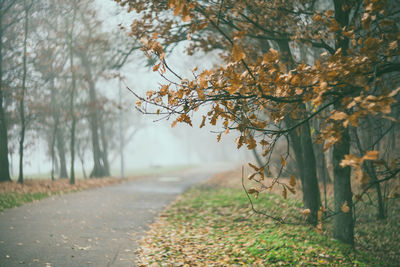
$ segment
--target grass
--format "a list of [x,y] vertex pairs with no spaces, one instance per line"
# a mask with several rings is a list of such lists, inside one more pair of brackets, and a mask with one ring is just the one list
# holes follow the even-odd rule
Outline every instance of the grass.
[[23,184],[19,184],[16,182],[4,182],[0,183],[0,212],[12,208],[20,206],[26,203],[40,200],[56,194],[61,194],[79,191],[92,188],[101,187],[122,182],[122,180],[118,178],[103,178],[101,179],[97,179],[77,180],[75,185],[70,185],[68,179],[59,179],[54,181],[48,180],[30,179],[26,179]]
[[[238,189],[203,186],[188,191],[168,209],[163,213],[157,222],[152,225],[146,238],[142,240],[139,259],[139,265],[144,266],[236,266],[248,265],[261,266],[303,266],[318,265],[341,266],[379,266],[372,256],[360,250],[354,250],[350,247],[328,237],[305,225],[299,224],[286,224],[282,225],[250,211],[248,200],[242,190]],[[256,203],[256,207],[278,216],[299,217],[301,204],[295,200],[285,200],[276,194],[263,194]]]
[[26,203],[27,203],[40,200],[48,197],[52,193],[35,192],[37,193],[25,193],[21,194],[21,193],[12,192],[10,193],[1,193],[0,196],[0,212],[6,209],[15,208],[13,207],[18,207]]

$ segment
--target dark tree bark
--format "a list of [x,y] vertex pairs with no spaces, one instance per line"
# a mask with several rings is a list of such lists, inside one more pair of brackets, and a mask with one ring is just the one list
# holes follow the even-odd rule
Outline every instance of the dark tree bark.
[[318,212],[320,208],[321,204],[320,194],[319,189],[317,176],[316,171],[316,165],[314,152],[312,144],[311,134],[309,124],[308,122],[302,125],[300,134],[302,151],[303,153],[303,165],[304,180],[303,187],[304,203],[305,207],[310,209],[311,213],[308,217],[308,222],[313,225],[316,225],[318,222]]
[[59,121],[59,116],[57,111],[56,110],[56,95],[55,97],[56,91],[55,93],[54,77],[50,77],[51,86],[50,84],[51,90],[51,97],[53,120],[54,121],[51,139],[50,150],[52,166],[51,171],[51,178],[53,182],[55,179],[54,175],[55,171],[55,161],[56,163],[55,155],[55,151],[56,137],[58,129]]
[[59,172],[60,178],[68,178],[67,169],[66,159],[65,142],[64,136],[63,132],[59,129],[57,132],[56,136],[57,140],[57,149],[59,157],[60,163],[60,174]]
[[102,153],[100,149],[99,132],[99,121],[98,117],[96,103],[97,105],[97,100],[95,86],[92,74],[89,60],[84,52],[85,51],[75,50],[81,60],[82,66],[84,67],[87,81],[89,86],[90,110],[89,114],[90,120],[90,126],[92,141],[92,146],[94,166],[92,171],[89,177],[103,177],[107,175],[106,170],[102,162]]
[[[321,203],[318,182],[316,171],[315,157],[313,149],[310,128],[308,121],[298,127],[299,131],[297,134],[296,130],[298,129],[292,130],[289,134],[289,138],[291,139],[292,147],[294,152],[302,183],[303,191],[303,200],[305,208],[310,209],[310,213],[307,218],[308,223],[315,225],[318,223],[318,213]],[[288,63],[289,67],[294,65],[293,57],[289,45],[288,41],[278,41],[279,48],[282,54],[283,61]],[[285,122],[289,127],[293,125],[297,122],[288,114],[285,118]],[[299,109],[304,114],[299,114],[299,119],[304,118],[307,111],[305,104],[300,104]]]
[[[343,242],[352,245],[354,244],[354,223],[352,213],[353,208],[352,201],[351,176],[351,171],[350,167],[341,168],[340,163],[345,155],[349,153],[350,149],[350,139],[348,131],[348,128],[342,128],[342,137],[339,142],[333,145],[333,161],[334,183],[334,193],[335,211],[337,214],[334,218],[334,237]],[[344,0],[334,0],[335,18],[343,28],[344,27],[348,26],[350,9],[344,7],[349,2]],[[336,43],[335,45],[336,49],[342,49],[342,53],[345,54],[349,46],[349,39],[338,33],[336,37]],[[342,212],[341,207],[346,203],[350,210],[350,212]],[[340,104],[336,104],[335,108],[340,111]]]
[[26,89],[27,67],[27,41],[29,21],[29,12],[30,6],[27,5],[26,1],[24,1],[25,22],[24,29],[23,55],[23,70],[22,85],[19,105],[21,129],[20,133],[19,148],[19,172],[18,183],[22,184],[24,179],[23,170],[24,143],[25,137],[26,126],[25,115],[25,97]]
[[[383,201],[382,191],[380,185],[378,181],[378,175],[377,177],[375,166],[369,161],[364,161],[363,163],[363,167],[365,171],[366,171],[370,178],[370,182],[373,183],[377,193],[377,199],[378,203],[377,212],[377,219],[381,220],[386,218],[385,217],[385,211]],[[355,141],[360,155],[364,155],[365,151],[363,148],[356,128],[352,128]],[[373,135],[367,130],[364,131],[367,140],[365,140],[364,144],[367,144],[364,147],[369,147],[373,144],[374,140],[373,139]],[[370,128],[373,125],[369,125],[369,129],[372,129]]]
[[100,123],[100,129],[102,145],[102,154],[101,154],[104,167],[105,171],[105,176],[110,176],[110,170],[108,158],[108,146],[107,137],[105,131],[104,122],[104,118]]
[[7,124],[5,110],[3,106],[3,74],[2,64],[3,58],[3,19],[4,1],[0,1],[0,182],[11,181],[9,168],[8,151],[8,145]]
[[77,5],[77,1],[73,1],[73,16],[71,24],[71,29],[69,35],[69,50],[70,70],[72,77],[71,83],[70,102],[70,116],[72,121],[71,124],[70,150],[71,165],[70,166],[70,184],[75,184],[75,138],[76,118],[74,106],[74,102],[76,86],[76,81],[74,65],[74,54],[73,52],[74,46],[73,38],[75,19],[76,19]]
[[[343,242],[352,245],[354,244],[354,225],[352,213],[352,198],[351,183],[350,179],[351,171],[350,167],[341,168],[340,163],[346,154],[349,154],[350,150],[350,139],[347,127],[346,129],[343,129],[341,140],[333,146],[333,161],[334,183],[334,190],[335,210],[336,216],[334,216],[334,237]],[[342,206],[346,204],[350,210],[349,212],[342,212]]]

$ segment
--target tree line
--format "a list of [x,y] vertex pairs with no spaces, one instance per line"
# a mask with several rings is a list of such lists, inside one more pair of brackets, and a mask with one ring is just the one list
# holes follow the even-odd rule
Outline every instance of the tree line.
[[[18,182],[24,183],[24,153],[30,146],[28,138],[45,141],[47,154],[52,161],[51,178],[69,178],[71,183],[75,183],[77,158],[81,161],[84,176],[101,177],[110,175],[110,146],[117,147],[117,138],[109,138],[118,135],[118,120],[126,111],[124,105],[104,95],[101,80],[118,78],[117,72],[130,60],[132,53],[137,47],[127,38],[126,34],[118,29],[112,32],[105,30],[98,15],[98,8],[94,1],[69,0],[65,1],[49,0],[40,1],[26,0],[0,0],[0,176],[0,181],[11,181],[9,156],[14,153],[19,155]],[[92,172],[86,174],[84,166],[87,151],[91,151],[93,162]]]

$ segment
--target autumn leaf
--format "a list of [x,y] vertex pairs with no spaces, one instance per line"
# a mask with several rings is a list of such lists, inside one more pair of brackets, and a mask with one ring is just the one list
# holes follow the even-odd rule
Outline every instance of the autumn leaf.
[[287,191],[286,187],[283,187],[282,194],[283,198],[286,199],[287,199]]
[[254,188],[250,188],[249,190],[248,188],[248,193],[251,194],[259,193],[259,191],[258,190]]
[[217,142],[220,142],[221,138],[221,133],[217,135]]
[[240,47],[236,45],[233,46],[232,55],[232,60],[235,62],[239,61],[247,57],[246,56],[246,55]]
[[335,120],[342,120],[346,119],[348,115],[346,113],[339,111],[337,111],[333,113],[329,118]]
[[200,128],[204,127],[205,125],[206,116],[203,115],[203,118],[201,123]]
[[347,201],[345,201],[341,207],[341,211],[345,213],[351,212],[350,211],[350,209],[347,203]]
[[375,150],[371,151],[367,151],[365,155],[364,155],[362,159],[365,160],[376,160],[378,158],[379,152]]
[[296,179],[294,175],[292,175],[291,174],[289,183],[291,187],[295,187],[296,183]]
[[281,164],[282,166],[286,166],[286,161],[284,157],[282,155],[281,158]]
[[311,210],[309,209],[304,209],[300,212],[305,216],[306,216],[310,214],[311,212]]
[[258,167],[251,163],[248,163],[248,165],[256,171],[260,170],[259,169]]
[[252,173],[254,174],[250,174],[248,177],[248,180],[252,180],[257,174],[258,173]]
[[156,64],[153,68],[153,71],[156,72],[159,68],[161,64],[162,63],[160,63]]

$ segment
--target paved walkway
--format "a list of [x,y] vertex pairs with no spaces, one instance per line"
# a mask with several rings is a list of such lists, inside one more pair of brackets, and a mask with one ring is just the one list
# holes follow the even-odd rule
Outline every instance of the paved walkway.
[[109,266],[135,266],[135,251],[137,247],[137,243],[144,234],[147,225],[152,222],[155,216],[179,194],[183,192],[191,186],[226,168],[226,166],[209,167],[194,169],[178,176],[163,176],[143,178],[139,180],[98,189],[52,197],[36,203],[29,204],[0,213],[0,267],[22,266],[65,267],[92,266],[96,267]]

